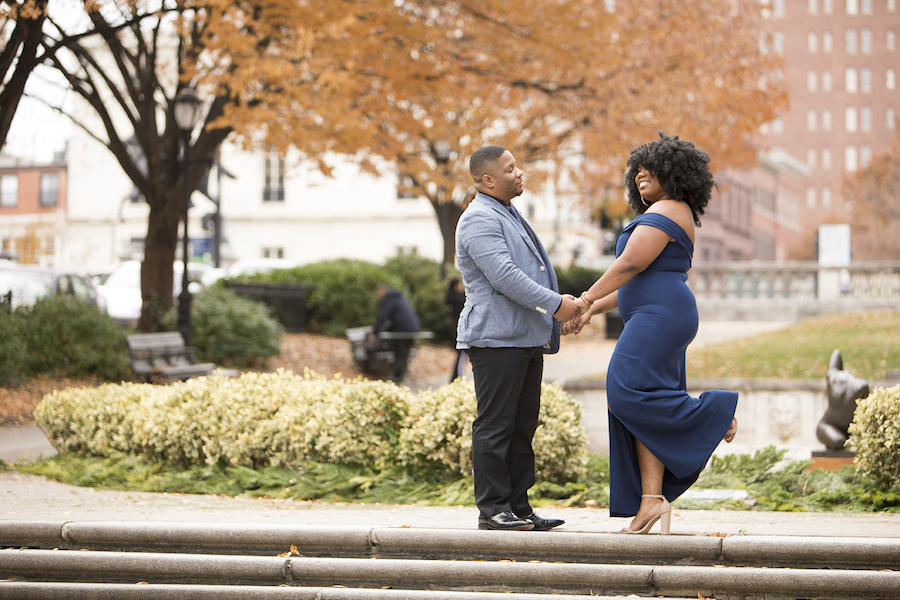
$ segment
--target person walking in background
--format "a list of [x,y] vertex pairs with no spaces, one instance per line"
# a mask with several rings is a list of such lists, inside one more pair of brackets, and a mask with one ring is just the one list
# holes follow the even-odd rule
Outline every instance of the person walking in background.
[[376,289],[380,304],[373,330],[368,337],[370,343],[374,343],[380,332],[385,331],[393,333],[410,333],[408,337],[393,337],[387,340],[388,345],[396,357],[391,369],[391,380],[398,384],[402,382],[406,373],[410,354],[415,340],[412,334],[421,330],[419,318],[413,308],[398,289],[389,287],[385,284],[379,284]]
[[695,398],[686,393],[685,350],[698,331],[698,313],[695,299],[686,282],[692,258],[695,232],[715,184],[709,165],[709,156],[687,141],[660,133],[660,140],[641,145],[628,158],[625,180],[629,203],[638,216],[618,235],[615,260],[605,273],[576,300],[583,313],[563,328],[565,333],[577,333],[591,321],[591,316],[618,308],[625,323],[607,370],[610,449],[610,517],[635,517],[621,533],[647,533],[660,518],[662,534],[670,531],[671,503],[694,483],[720,441],[732,442],[738,427],[734,417],[739,394],[729,391],[708,391]]
[[456,356],[451,373],[450,383],[463,376],[466,363],[466,355],[464,351],[456,347],[457,339],[457,330],[459,318],[465,304],[465,292],[461,279],[457,277],[453,277],[449,282],[445,300],[450,316],[450,328],[449,332],[454,348],[456,348]]
[[475,498],[479,513],[479,529],[520,530],[548,530],[563,524],[564,520],[540,517],[533,512],[526,493],[535,481],[535,460],[531,442],[538,422],[544,353],[558,352],[560,321],[567,321],[578,315],[573,296],[559,294],[557,278],[544,247],[525,218],[521,217],[510,201],[523,192],[523,174],[511,152],[500,146],[486,146],[473,153],[469,165],[477,193],[459,220],[456,232],[456,260],[463,279],[466,297],[458,325],[457,348],[465,350],[472,365],[478,413],[472,428]]

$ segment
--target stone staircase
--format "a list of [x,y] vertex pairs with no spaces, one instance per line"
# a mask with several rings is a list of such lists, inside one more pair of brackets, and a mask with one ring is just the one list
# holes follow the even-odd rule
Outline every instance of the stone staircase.
[[549,600],[551,595],[580,600],[599,596],[616,598],[635,597],[746,599],[900,599],[900,540],[893,538],[853,538],[754,536],[625,536],[597,533],[547,532],[503,532],[451,529],[228,525],[155,522],[78,522],[0,521],[0,599],[130,599],[242,599],[285,597],[322,600],[366,599],[377,600]]

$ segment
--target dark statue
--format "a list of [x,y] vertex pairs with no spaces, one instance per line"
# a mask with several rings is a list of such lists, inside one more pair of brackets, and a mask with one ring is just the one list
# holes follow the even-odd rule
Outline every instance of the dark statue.
[[843,362],[840,350],[836,349],[831,356],[829,367],[826,376],[826,386],[828,407],[817,427],[816,432],[818,438],[828,449],[837,450],[844,449],[844,444],[849,437],[848,430],[853,418],[858,399],[866,398],[869,394],[869,387],[867,381],[860,379],[843,369]]

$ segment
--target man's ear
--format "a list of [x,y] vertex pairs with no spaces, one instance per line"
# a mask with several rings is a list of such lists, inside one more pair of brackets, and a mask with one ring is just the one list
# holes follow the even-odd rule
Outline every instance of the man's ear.
[[481,176],[481,181],[484,186],[488,188],[492,188],[494,186],[494,182],[493,178],[490,174],[486,173]]

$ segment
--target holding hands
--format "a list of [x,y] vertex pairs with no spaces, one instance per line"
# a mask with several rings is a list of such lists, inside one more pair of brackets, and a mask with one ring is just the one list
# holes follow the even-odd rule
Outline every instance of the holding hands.
[[557,321],[564,323],[578,317],[581,312],[581,308],[576,303],[574,296],[570,294],[562,294],[562,301],[554,317]]

